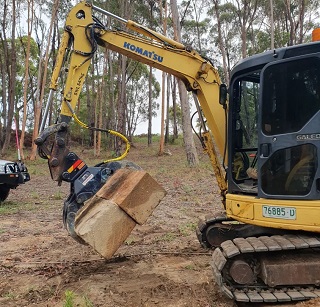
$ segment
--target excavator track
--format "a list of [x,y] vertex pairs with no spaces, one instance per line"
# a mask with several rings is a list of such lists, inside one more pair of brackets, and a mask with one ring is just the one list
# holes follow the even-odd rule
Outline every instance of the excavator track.
[[[320,238],[311,236],[287,234],[289,235],[279,235],[255,237],[239,238],[225,241],[217,248],[213,252],[211,265],[215,279],[222,292],[230,298],[238,302],[255,303],[263,302],[266,303],[276,303],[303,300],[320,297],[320,279],[316,284],[286,285],[269,286],[262,279],[268,280],[271,284],[278,278],[287,280],[291,274],[296,274],[298,281],[306,271],[307,261],[307,257],[305,260],[305,268],[302,260],[300,264],[300,272],[293,273],[285,269],[290,257],[302,257],[315,256],[312,269],[318,267],[320,262]],[[269,258],[278,259],[287,255],[288,259],[278,265],[272,264],[268,266]],[[266,271],[270,270],[269,277],[261,278],[261,273],[266,266]],[[316,272],[310,275],[317,275],[319,272]],[[294,262],[291,266],[295,266]]]
[[199,221],[197,232],[198,240],[204,248],[214,248],[211,264],[215,279],[222,292],[230,298],[236,301],[246,303],[277,303],[304,300],[320,297],[320,261],[320,237],[278,229],[261,227],[240,223],[227,217],[226,212],[222,211]]
[[[208,233],[212,227],[216,227],[216,225],[224,222],[228,221],[228,219],[225,212],[223,211],[219,211],[214,214],[215,215],[206,216],[205,220],[200,220],[198,224],[198,228],[196,229],[196,233],[199,241],[202,246],[206,248],[215,247],[220,246],[219,242],[216,242],[218,236],[215,232],[214,236],[212,236],[213,240],[210,240],[210,235],[208,235]],[[220,227],[218,231],[219,233],[223,232],[222,228]],[[223,237],[225,238],[224,234]]]

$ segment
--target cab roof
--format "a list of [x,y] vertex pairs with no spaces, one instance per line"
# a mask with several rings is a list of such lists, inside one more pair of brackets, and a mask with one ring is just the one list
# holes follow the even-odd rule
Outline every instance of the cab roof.
[[244,59],[240,60],[232,70],[231,75],[231,80],[236,76],[247,72],[262,69],[266,64],[288,58],[306,55],[306,54],[319,53],[320,55],[320,41],[316,41],[318,42],[314,42],[303,44],[293,46],[285,47],[267,51],[262,53],[251,56]]

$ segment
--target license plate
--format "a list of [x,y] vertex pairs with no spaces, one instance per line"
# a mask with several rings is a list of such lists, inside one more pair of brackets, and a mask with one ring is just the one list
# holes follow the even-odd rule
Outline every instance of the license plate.
[[265,205],[262,207],[263,211],[263,215],[264,217],[273,218],[285,219],[294,220],[296,219],[296,208],[292,207],[287,207],[269,206]]

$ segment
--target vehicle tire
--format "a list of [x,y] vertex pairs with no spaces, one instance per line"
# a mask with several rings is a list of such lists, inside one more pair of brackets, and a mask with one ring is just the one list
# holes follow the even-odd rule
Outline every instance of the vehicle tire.
[[1,185],[0,186],[0,202],[3,202],[8,197],[10,190],[10,189],[7,185],[3,184]]

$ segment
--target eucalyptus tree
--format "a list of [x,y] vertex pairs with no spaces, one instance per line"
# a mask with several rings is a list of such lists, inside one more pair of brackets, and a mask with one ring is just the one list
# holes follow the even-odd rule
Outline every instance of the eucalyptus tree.
[[43,64],[43,69],[41,69],[41,63],[39,66],[38,83],[38,87],[37,89],[38,93],[35,105],[34,112],[34,126],[32,138],[32,148],[30,156],[30,160],[36,159],[37,153],[37,147],[34,141],[38,135],[41,118],[41,111],[46,92],[46,85],[50,54],[51,54],[52,34],[54,31],[55,26],[56,16],[58,16],[59,6],[59,0],[54,0],[54,3],[52,7],[52,12],[50,20],[48,32],[46,38],[47,43],[44,49],[45,51],[44,56],[40,60]]
[[[282,47],[282,46],[299,44],[310,40],[312,30],[320,25],[319,18],[320,13],[319,8],[320,4],[320,0],[273,0],[274,29],[275,35],[275,47]],[[269,33],[268,28],[271,27],[269,15],[265,15],[265,20],[267,32]],[[266,5],[264,5],[263,9],[266,9]]]
[[[189,166],[195,166],[199,164],[199,161],[194,141],[193,136],[192,130],[190,124],[191,120],[190,111],[190,106],[188,101],[188,97],[186,89],[182,81],[178,80],[179,93],[182,111],[183,135],[187,162]],[[171,11],[172,15],[172,20],[174,29],[175,39],[181,43],[181,27],[179,17],[177,2],[176,0],[170,0]]]
[[[149,94],[148,89],[149,73],[146,65],[135,61],[132,61],[131,65],[129,65],[129,75],[126,81],[127,95],[127,134],[130,141],[131,141],[138,124],[145,121],[149,120],[150,115],[149,110]],[[156,100],[159,96],[160,90],[160,85],[154,75],[152,75],[152,81],[151,85],[152,93],[151,91],[152,104],[151,108],[152,112],[151,116],[156,117],[157,115],[156,110],[160,107]]]
[[183,13],[182,18],[183,18],[180,22],[182,35],[181,39],[184,44],[191,46],[201,54],[208,57],[212,55],[212,46],[209,46],[208,41],[208,33],[211,25],[211,19],[207,15],[202,13],[205,12],[210,8],[210,3],[206,0],[197,1],[193,0],[189,0],[187,1],[182,1],[180,11],[184,12]]
[[15,100],[16,76],[17,65],[16,50],[16,8],[16,0],[6,0],[2,1],[3,11],[2,9],[3,14],[1,22],[0,39],[2,52],[1,53],[0,60],[2,79],[2,108],[4,136],[2,147],[2,155],[6,151],[9,146],[11,135],[11,128],[13,120]]
[[235,63],[238,62],[241,57],[241,41],[239,37],[239,31],[234,12],[235,8],[232,3],[219,0],[214,0],[211,7],[208,11],[208,16],[212,17],[213,24],[209,32],[209,43],[214,53],[214,58],[216,59],[218,68],[221,73],[221,79],[228,84],[230,72]]

